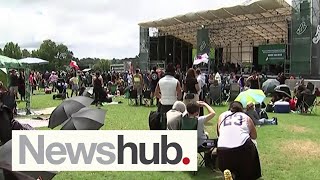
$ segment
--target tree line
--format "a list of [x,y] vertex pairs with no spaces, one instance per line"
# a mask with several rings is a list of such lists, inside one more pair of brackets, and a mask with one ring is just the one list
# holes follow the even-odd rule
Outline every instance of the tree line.
[[41,66],[35,66],[34,69],[41,70],[65,70],[69,68],[69,64],[71,60],[76,61],[78,65],[79,65],[81,69],[90,67],[95,70],[106,71],[110,71],[110,64],[122,63],[125,59],[120,60],[118,59],[112,59],[112,60],[96,58],[84,58],[80,59],[74,56],[73,51],[69,50],[67,46],[62,43],[57,43],[49,39],[43,41],[38,49],[30,51],[26,49],[21,49],[18,43],[10,42],[6,43],[2,50],[0,47],[0,55],[2,55],[19,60],[19,59],[31,57],[43,59],[48,61],[49,63],[45,65]]

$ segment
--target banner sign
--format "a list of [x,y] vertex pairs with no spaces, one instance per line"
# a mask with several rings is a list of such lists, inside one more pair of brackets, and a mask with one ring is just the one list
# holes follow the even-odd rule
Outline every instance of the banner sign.
[[278,44],[276,45],[263,45],[259,46],[259,57],[258,55],[259,61],[259,65],[272,64],[276,64],[283,63],[286,57],[286,46],[283,44]]
[[205,54],[205,53],[209,54],[210,50],[210,48],[209,33],[208,29],[199,29],[197,32],[197,51],[198,55],[201,54]]
[[310,64],[312,39],[311,35],[312,27],[310,16],[311,8],[310,2],[306,1],[297,0],[293,0],[292,5],[293,9],[292,10],[292,31],[291,60],[291,72],[297,75],[310,75]]
[[12,170],[15,171],[197,171],[198,166],[197,151],[197,131],[143,131],[139,130],[131,131],[127,130],[121,131],[77,131],[52,131],[41,130],[37,131],[13,131],[12,144]]

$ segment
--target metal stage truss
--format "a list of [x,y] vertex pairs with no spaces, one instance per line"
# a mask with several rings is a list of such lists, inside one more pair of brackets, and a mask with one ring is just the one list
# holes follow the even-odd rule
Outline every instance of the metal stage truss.
[[287,32],[288,22],[291,18],[291,6],[283,0],[264,0],[262,1],[255,2],[247,6],[238,6],[226,8],[222,8],[217,10],[211,10],[183,15],[156,21],[152,21],[138,24],[142,27],[150,27],[157,28],[159,32],[159,36],[171,35],[191,43],[195,46],[197,42],[196,35],[198,29],[204,27],[210,30],[210,36],[211,44],[216,46],[229,44],[230,41],[245,41],[258,43],[262,43],[267,41],[272,42],[287,41]]
[[[169,47],[170,52],[165,42],[164,59],[156,59],[159,60],[166,60],[166,62],[175,62],[179,59],[180,64],[190,64],[190,59],[194,58],[194,49],[199,56],[199,45],[204,44],[203,39],[199,42],[200,33],[201,29],[206,30],[208,35],[206,35],[210,49],[208,53],[213,52],[214,60],[214,64],[228,63],[251,64],[256,69],[261,69],[265,71],[279,68],[288,75],[301,75],[307,77],[320,77],[320,8],[319,0],[292,0],[292,7],[284,0],[261,0],[248,4],[235,6],[186,14],[154,21],[144,22],[139,24],[140,28],[145,29],[152,28],[156,30],[154,34],[158,37],[174,37],[181,41],[188,43],[192,46],[192,58],[189,53],[184,53],[179,57],[174,56],[170,57],[172,51],[175,55],[176,41],[173,42],[173,47]],[[150,59],[141,59],[141,63],[150,62]],[[187,60],[181,58],[183,54],[188,54]]]

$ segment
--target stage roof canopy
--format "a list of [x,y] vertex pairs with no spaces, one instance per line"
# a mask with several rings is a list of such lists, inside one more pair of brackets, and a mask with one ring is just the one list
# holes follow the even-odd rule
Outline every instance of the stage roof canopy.
[[210,10],[187,14],[159,20],[141,23],[139,25],[146,28],[156,28],[158,31],[157,36],[172,35],[186,41],[196,45],[197,29],[206,28],[210,30],[210,41],[213,46],[224,46],[232,42],[246,42],[261,43],[269,41],[269,43],[285,43],[288,37],[288,22],[291,18],[291,11],[292,7],[284,0],[261,0],[248,5],[242,5],[214,10]]

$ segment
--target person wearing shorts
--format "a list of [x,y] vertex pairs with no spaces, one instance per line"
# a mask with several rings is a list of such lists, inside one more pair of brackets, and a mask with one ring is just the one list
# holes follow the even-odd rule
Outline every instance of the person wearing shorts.
[[[150,75],[151,84],[150,82],[151,92],[151,105],[153,105],[154,96],[155,90],[160,78],[159,77],[158,73],[156,71],[157,68],[155,67],[153,67],[153,70],[151,74]],[[159,100],[157,97],[157,105],[159,101]]]

